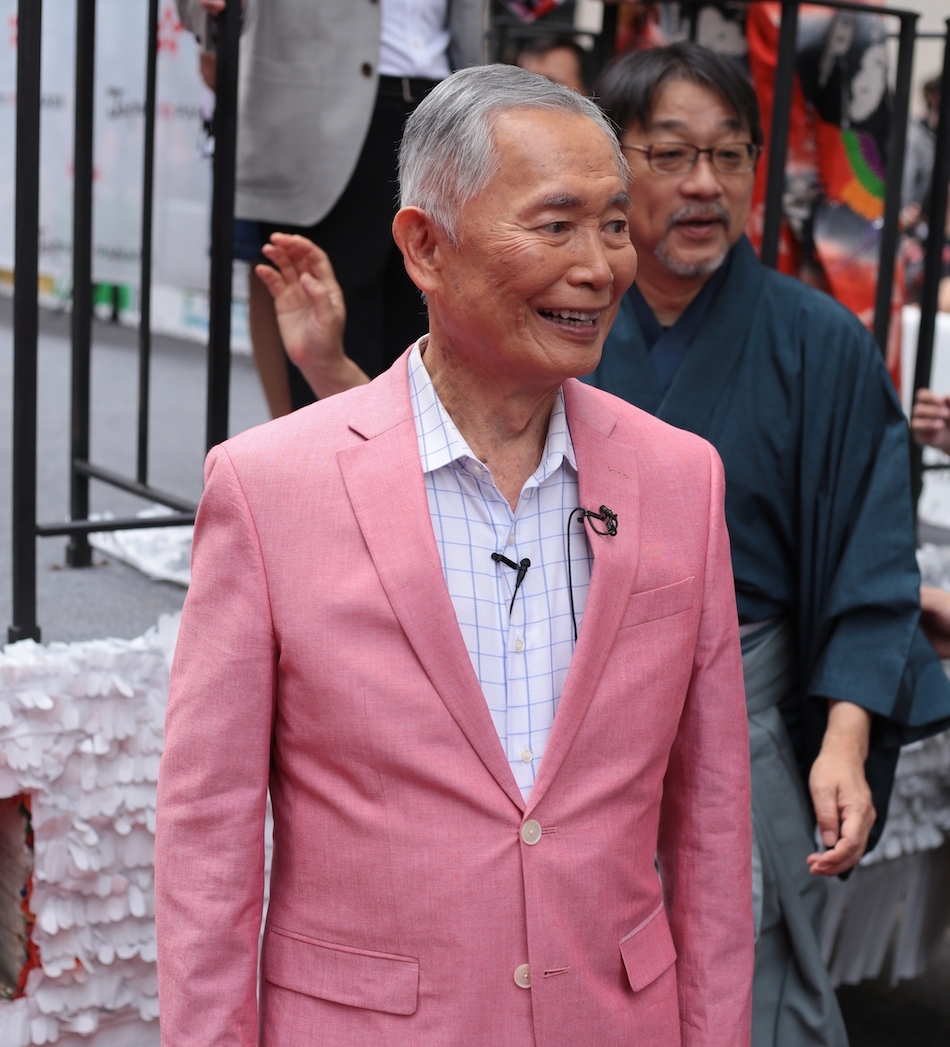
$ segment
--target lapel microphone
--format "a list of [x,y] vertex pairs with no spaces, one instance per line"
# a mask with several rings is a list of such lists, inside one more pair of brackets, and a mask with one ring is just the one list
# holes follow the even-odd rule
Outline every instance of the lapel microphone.
[[509,615],[512,615],[515,599],[518,591],[531,564],[529,558],[524,558],[518,563],[508,558],[502,554],[495,552],[491,554],[491,559],[497,563],[503,563],[510,568],[517,571],[516,579],[511,601],[509,608]]
[[[573,593],[572,565],[571,554],[571,526],[575,517],[582,523],[586,519],[590,522],[591,528],[597,535],[615,537],[618,531],[618,515],[605,505],[601,505],[599,512],[578,507],[569,513],[566,529],[566,553],[568,580],[568,596],[573,627],[574,641],[577,642],[578,632]],[[602,523],[604,527],[600,527],[597,523]]]
[[[618,531],[618,515],[605,505],[601,505],[599,512],[580,508],[574,511],[580,513],[582,519],[586,518],[591,522],[591,526],[595,533],[606,536],[616,536]],[[605,523],[605,529],[601,529],[592,521],[596,520]]]

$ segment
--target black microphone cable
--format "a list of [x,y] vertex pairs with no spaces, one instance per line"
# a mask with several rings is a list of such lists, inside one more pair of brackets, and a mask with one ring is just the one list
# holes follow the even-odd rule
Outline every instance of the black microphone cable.
[[[590,520],[592,530],[599,535],[613,537],[617,535],[618,525],[617,514],[603,504],[598,512],[578,507],[571,511],[568,518],[565,535],[566,541],[566,549],[569,603],[572,619],[574,642],[578,640],[578,632],[574,600],[572,574],[571,545],[571,533],[570,528],[576,515],[582,524],[585,519]],[[604,529],[600,528],[594,521],[598,521],[604,524]]]

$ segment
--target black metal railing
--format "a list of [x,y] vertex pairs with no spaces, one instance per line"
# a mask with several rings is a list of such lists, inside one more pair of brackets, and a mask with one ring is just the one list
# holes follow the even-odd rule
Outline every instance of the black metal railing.
[[[89,533],[193,523],[196,507],[193,502],[148,484],[150,425],[151,303],[155,134],[159,1],[149,0],[144,137],[138,355],[138,406],[135,478],[127,477],[90,461],[93,172],[96,0],[77,0],[74,163],[69,521],[38,523],[36,490],[40,92],[42,0],[19,0],[18,17],[14,311],[12,599],[13,620],[8,631],[10,641],[40,637],[36,611],[36,539],[68,535],[67,564],[78,568],[92,564]],[[237,71],[242,0],[230,0],[218,21],[218,61],[213,191],[206,443],[208,449],[228,436],[234,202],[237,113]],[[89,520],[91,481],[100,482],[170,508],[168,515]]]
[[[944,54],[941,78],[941,99],[935,143],[935,159],[931,185],[931,199],[920,306],[920,324],[918,336],[913,393],[930,385],[932,371],[939,288],[943,267],[943,250],[947,212],[947,193],[950,182],[950,18],[946,23]],[[912,448],[911,464],[913,500],[916,507],[921,491],[924,471],[931,467],[923,465],[923,450],[915,444]]]
[[[147,51],[138,354],[138,415],[135,478],[127,477],[90,461],[90,407],[92,284],[92,194],[96,0],[77,0],[74,188],[71,435],[70,446],[70,521],[40,524],[36,515],[38,279],[41,0],[20,0],[18,7],[13,422],[13,616],[9,639],[40,638],[36,612],[36,538],[68,535],[67,563],[79,567],[91,563],[90,532],[159,527],[193,522],[194,503],[149,485],[151,321],[151,289],[158,0],[149,0]],[[228,436],[238,60],[242,0],[229,0],[218,21],[209,334],[208,342],[206,444],[208,449]],[[825,0],[828,8],[895,17],[900,23],[896,84],[887,151],[884,217],[881,231],[874,336],[883,352],[889,328],[913,55],[918,13],[838,0]],[[783,0],[770,137],[762,251],[763,262],[774,267],[778,256],[788,132],[795,70],[798,8],[802,0]],[[946,193],[936,191],[926,258],[915,388],[929,384]],[[103,483],[168,507],[171,512],[160,517],[89,520],[90,481]],[[945,186],[950,167],[950,105],[943,101],[933,185]],[[613,55],[617,21],[616,6],[606,5],[602,32],[595,42],[592,64],[600,68]],[[945,54],[942,98],[950,98],[950,74]],[[494,40],[511,25],[494,27]],[[680,0],[689,6],[705,0]],[[551,31],[540,24],[533,32]]]

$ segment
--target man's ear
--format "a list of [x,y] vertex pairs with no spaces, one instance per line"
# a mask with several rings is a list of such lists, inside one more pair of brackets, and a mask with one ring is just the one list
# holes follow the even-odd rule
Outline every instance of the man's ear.
[[441,282],[444,253],[448,244],[446,236],[425,211],[413,206],[400,208],[393,221],[392,235],[404,258],[405,268],[410,278],[422,292],[429,294],[437,290]]

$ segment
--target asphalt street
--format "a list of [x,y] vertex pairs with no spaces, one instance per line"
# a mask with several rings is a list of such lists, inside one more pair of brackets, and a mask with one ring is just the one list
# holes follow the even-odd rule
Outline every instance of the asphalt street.
[[[151,582],[134,569],[95,553],[95,567],[79,570],[65,568],[65,538],[38,541],[38,617],[44,641],[72,641],[110,636],[132,638],[154,624],[161,614],[180,610],[185,591],[174,584]],[[155,486],[197,501],[200,494],[203,456],[205,369],[202,347],[157,336],[154,340],[150,480]],[[946,1047],[950,1041],[950,939],[946,939],[928,976],[890,989],[885,982],[867,982],[838,991],[853,1047]],[[134,474],[137,388],[137,341],[135,332],[96,321],[94,329],[92,424],[92,461],[130,476]],[[39,363],[38,509],[41,522],[62,519],[68,516],[69,352],[69,315],[42,312]],[[12,309],[9,299],[0,300],[0,620],[4,638],[11,619],[11,469]],[[236,356],[232,363],[231,432],[235,433],[266,420],[266,407],[250,359]],[[92,497],[93,510],[126,515],[144,507],[145,502],[95,482]],[[929,528],[926,540],[950,542],[950,533]]]
[[[180,610],[185,591],[174,584],[152,582],[135,570],[95,552],[95,567],[78,570],[65,568],[65,538],[48,538],[37,541],[37,615],[44,641],[71,641],[111,636],[129,639],[144,632],[161,614]],[[200,497],[204,451],[206,372],[202,346],[155,336],[153,344],[149,481],[156,487],[195,501]],[[134,478],[137,419],[137,334],[133,331],[95,320],[92,367],[91,458],[94,463]],[[40,322],[38,436],[38,516],[42,523],[68,518],[68,471],[70,408],[69,314],[42,311]],[[10,299],[0,298],[0,491],[0,625],[4,639],[11,620],[12,310]],[[267,420],[267,410],[250,358],[234,356],[231,377],[231,433],[235,433]],[[99,482],[91,483],[91,510],[129,516],[150,504]]]

